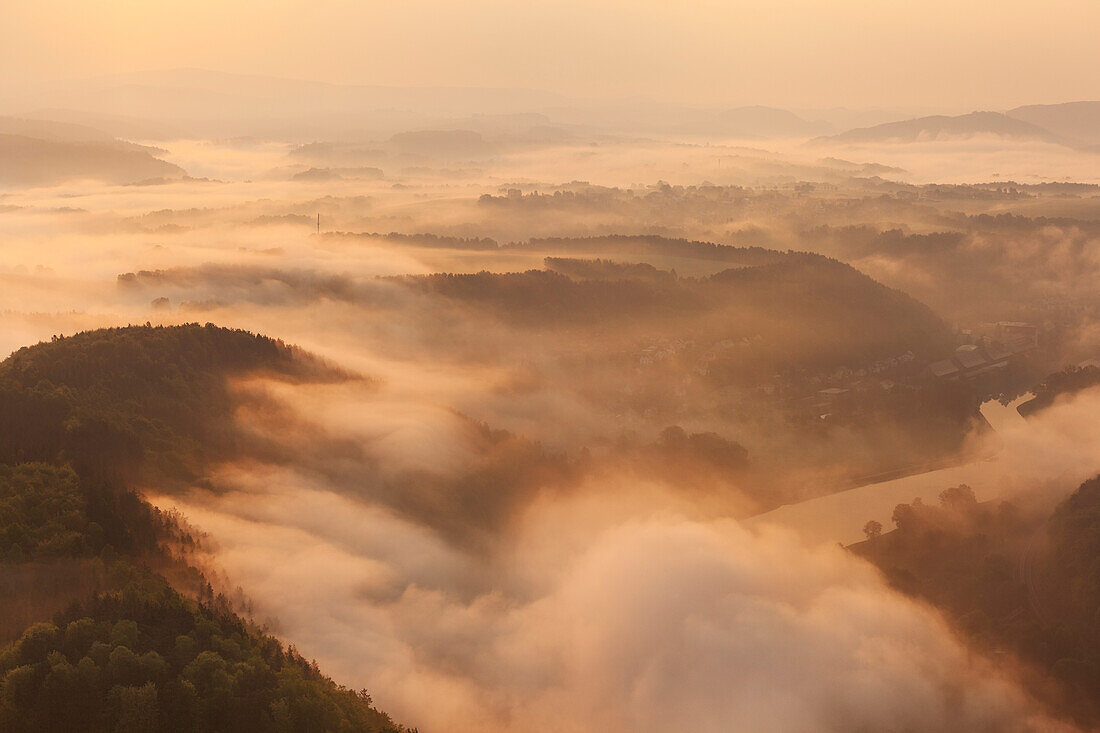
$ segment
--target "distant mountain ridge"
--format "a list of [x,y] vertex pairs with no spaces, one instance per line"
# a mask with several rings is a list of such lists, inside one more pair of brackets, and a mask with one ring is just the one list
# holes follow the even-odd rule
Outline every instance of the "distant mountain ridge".
[[1066,139],[1038,125],[998,112],[974,112],[957,116],[938,115],[882,124],[867,128],[859,128],[831,136],[816,138],[813,142],[836,143],[903,143],[926,142],[972,137],[979,135],[990,135],[1021,140],[1029,140],[1061,145],[1071,145]]
[[1065,138],[1085,145],[1100,146],[1100,101],[1079,101],[1059,104],[1022,106],[1008,111],[1006,115],[1041,127]]
[[[44,86],[6,100],[5,111],[26,114],[39,109],[40,114],[72,122],[99,123],[119,135],[122,130],[139,131],[152,140],[179,137],[228,138],[246,136],[307,142],[381,139],[409,130],[449,129],[458,121],[480,133],[501,133],[505,128],[529,136],[532,127],[561,136],[568,130],[597,130],[644,134],[667,133],[734,139],[800,138],[833,132],[836,126],[784,109],[762,106],[709,107],[668,104],[646,99],[578,100],[553,93],[520,88],[394,87],[338,84],[226,73],[195,69],[176,69],[123,74]],[[529,116],[544,115],[538,122]]]
[[1081,147],[1100,145],[1100,100],[1024,106],[1001,112],[980,111],[962,115],[923,115],[916,109],[804,109],[756,105],[718,106],[671,104],[645,98],[577,99],[550,92],[522,88],[395,87],[329,83],[191,69],[174,69],[131,73],[44,85],[0,99],[1,111],[101,127],[116,136],[150,139],[253,137],[296,142],[367,142],[410,131],[468,129],[491,138],[501,136],[539,142],[557,142],[579,135],[611,132],[635,135],[680,135],[734,140],[812,138],[832,142],[908,142],[988,134]]
[[830,132],[836,128],[826,122],[808,120],[787,109],[756,105],[713,110],[683,111],[676,115],[677,121],[671,126],[674,131],[688,134],[715,135],[733,139],[800,138]]

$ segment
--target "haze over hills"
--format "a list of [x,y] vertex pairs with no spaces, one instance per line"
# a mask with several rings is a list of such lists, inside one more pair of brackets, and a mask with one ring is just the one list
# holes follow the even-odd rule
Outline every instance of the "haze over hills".
[[[360,143],[165,142],[175,160],[230,171],[221,181],[130,188],[73,180],[55,188],[5,190],[1,215],[13,245],[0,249],[0,331],[6,351],[43,340],[0,366],[0,424],[0,489],[25,522],[0,523],[0,583],[8,583],[9,638],[26,638],[0,659],[11,719],[50,721],[79,712],[49,696],[70,678],[106,726],[143,709],[169,731],[176,710],[206,721],[238,699],[236,721],[359,720],[358,729],[393,727],[360,695],[323,680],[369,690],[379,708],[422,730],[507,733],[535,730],[828,730],[841,699],[843,728],[925,727],[932,708],[937,729],[1001,729],[1050,715],[1007,661],[989,661],[947,630],[939,613],[894,593],[862,559],[740,524],[763,510],[927,474],[960,463],[988,478],[975,489],[992,493],[1005,483],[986,466],[996,441],[977,408],[983,399],[1032,387],[1042,372],[1095,354],[1096,186],[1080,183],[916,185],[869,156],[783,157],[764,148],[586,134],[544,115],[482,115]],[[126,536],[150,539],[143,513],[113,514],[115,488],[84,480],[113,456],[128,463],[129,508],[155,506],[184,529],[168,533],[173,552],[187,545],[211,590],[173,563],[116,579]],[[297,342],[342,368],[330,379],[300,369],[302,354],[252,335],[191,324],[225,323]],[[1054,457],[1026,473],[1057,483],[1086,430],[1062,430]],[[275,166],[362,165],[357,178],[288,175]],[[546,126],[576,135],[563,142],[519,142],[519,136]],[[853,679],[895,679],[872,706]],[[959,358],[958,378],[937,377],[929,365]],[[174,328],[95,329],[145,321]],[[778,702],[756,700],[759,687],[779,691]],[[699,668],[721,684],[680,677]],[[866,655],[869,634],[890,653]]]
[[39,139],[72,142],[102,142],[117,143],[119,148],[130,149],[138,149],[138,146],[120,141],[101,129],[91,126],[75,123],[44,119],[29,119],[17,117],[0,117],[0,134],[39,138]]
[[771,140],[819,137],[839,143],[906,142],[986,135],[1059,144],[1100,144],[1095,102],[1023,106],[1004,112],[976,112],[959,116],[937,115],[906,118],[914,111],[832,109],[796,111],[764,106],[709,108],[632,99],[599,102],[523,89],[413,88],[343,85],[188,69],[135,73],[38,87],[33,90],[0,89],[0,112],[100,127],[117,136],[147,139],[256,137],[274,140],[360,142],[414,130],[465,129],[502,138],[563,140],[574,134],[616,133],[700,136],[715,139]]
[[145,131],[194,138],[228,138],[249,136],[267,139],[309,141],[320,139],[356,140],[439,124],[452,118],[536,110],[561,103],[559,96],[532,91],[513,89],[405,88],[340,85],[260,76],[239,75],[194,69],[180,69],[111,76],[26,91],[9,91],[1,106],[22,111],[63,108],[71,120],[87,115],[90,120],[117,118],[155,121],[163,130],[148,125]]
[[462,120],[537,114],[548,116],[542,125],[550,122],[581,130],[641,134],[674,133],[732,139],[801,138],[834,130],[831,124],[772,107],[746,106],[723,109],[672,105],[640,99],[593,101],[522,89],[418,88],[352,86],[184,69],[114,76],[24,91],[9,90],[0,100],[0,109],[69,121],[81,121],[106,126],[115,134],[142,132],[148,139],[168,139],[172,136],[205,137],[259,136],[272,139],[357,141],[414,129],[453,127]]
[[1068,140],[1085,145],[1100,145],[1100,101],[1081,101],[1056,104],[1023,106],[1007,111],[1006,115],[1041,127]]
[[683,135],[716,139],[766,140],[773,139],[791,139],[823,134],[836,129],[833,125],[810,115],[805,117],[788,110],[764,106],[742,106],[723,109],[668,105],[642,99],[599,104],[575,99],[569,106],[559,105],[544,111],[555,120],[592,130],[625,132],[642,135]]
[[997,112],[974,112],[954,117],[939,115],[887,123],[868,128],[854,129],[836,135],[815,139],[814,143],[908,143],[966,139],[977,136],[989,135],[1012,140],[1041,142],[1060,145],[1069,145],[1067,140],[1035,124]]
[[177,179],[185,175],[184,169],[158,158],[169,151],[118,139],[98,128],[78,123],[0,116],[0,185],[50,185],[72,179],[83,178],[116,183],[131,183],[153,179]]
[[682,3],[599,0],[376,3],[7,1],[0,38],[0,733],[730,733],[1087,733],[1100,722],[1100,216],[1100,102],[1021,103],[1095,99],[1100,7],[1095,1],[974,3],[813,0]]
[[0,134],[0,185],[48,185],[79,178],[100,180],[112,183],[131,183],[154,179],[180,178],[186,174],[180,167],[154,157],[148,149],[114,140],[78,140],[46,139],[10,134]]
[[685,113],[679,127],[673,127],[677,132],[747,139],[758,138],[799,138],[819,134],[833,128],[829,123],[804,119],[793,112],[786,110],[760,106],[750,106],[711,112],[698,112],[693,115]]

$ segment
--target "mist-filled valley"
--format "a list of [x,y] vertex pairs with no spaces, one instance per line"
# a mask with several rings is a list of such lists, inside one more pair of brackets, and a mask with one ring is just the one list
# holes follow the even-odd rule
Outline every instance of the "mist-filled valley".
[[730,731],[1073,731],[1100,728],[1100,661],[1097,518],[1100,460],[1100,103],[1001,105],[985,110],[706,105],[489,88],[326,84],[178,69],[51,84],[0,84],[0,730]]

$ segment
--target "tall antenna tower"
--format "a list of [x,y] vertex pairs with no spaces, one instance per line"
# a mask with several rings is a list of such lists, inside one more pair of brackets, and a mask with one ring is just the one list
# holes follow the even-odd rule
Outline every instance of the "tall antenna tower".
[[317,216],[317,220],[316,227],[317,233],[319,236],[320,230],[320,213],[318,213]]

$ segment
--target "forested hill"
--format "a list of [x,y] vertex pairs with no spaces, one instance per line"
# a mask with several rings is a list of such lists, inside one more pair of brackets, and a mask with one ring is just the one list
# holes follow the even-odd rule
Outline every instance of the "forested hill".
[[189,465],[209,454],[233,450],[233,442],[228,423],[231,411],[226,378],[240,373],[263,373],[287,379],[333,380],[348,376],[310,356],[268,337],[208,325],[189,324],[172,327],[133,326],[87,332],[20,349],[0,364],[0,460],[9,463],[32,461],[67,463],[86,473],[126,474],[140,469],[143,475],[190,477]]
[[[78,507],[87,522],[65,520],[65,531],[86,534],[82,540],[65,540],[66,555],[80,548],[94,555],[106,546],[131,555],[153,552],[158,532],[150,508],[130,491],[136,481],[166,483],[194,480],[207,460],[227,457],[236,448],[227,378],[237,374],[264,373],[290,379],[338,379],[346,376],[304,353],[269,338],[207,325],[190,324],[172,327],[133,326],[87,332],[21,349],[0,364],[0,481],[5,481],[8,501],[27,503],[33,491],[46,491],[59,506]],[[28,507],[8,514],[7,534],[0,534],[0,556],[34,554],[31,549],[53,547],[54,540],[31,540],[35,527],[20,523]],[[31,503],[40,507],[50,503],[43,499]]]
[[82,141],[47,139],[0,133],[0,159],[5,163],[0,169],[0,185],[9,186],[52,185],[71,179],[93,179],[122,184],[151,180],[178,179],[185,175],[185,171],[176,165],[155,157],[146,149],[115,141]]
[[938,506],[915,503],[897,505],[892,518],[897,528],[885,533],[877,522],[867,522],[867,541],[853,545],[850,549],[878,566],[896,589],[934,604],[979,648],[990,655],[1011,652],[1036,673],[1026,676],[1031,692],[1055,709],[1069,712],[1084,729],[1095,730],[1100,726],[1100,633],[1096,623],[1100,613],[1100,485],[1100,477],[1086,481],[1047,518],[1026,511],[1007,502],[977,502],[971,489],[964,485],[943,490]]
[[589,256],[594,255],[623,257],[650,256],[677,257],[725,262],[733,265],[750,267],[782,261],[788,254],[779,251],[755,246],[744,247],[724,245],[711,242],[650,235],[607,235],[593,237],[557,238],[533,238],[527,241],[504,244],[505,249],[524,250]]
[[228,377],[257,372],[293,379],[343,379],[343,374],[280,342],[241,331],[194,324],[176,327],[132,327],[94,331],[22,349],[0,364],[0,639],[17,641],[0,652],[0,731],[115,730],[273,731],[278,730],[399,731],[388,717],[372,707],[369,696],[338,687],[313,665],[240,619],[178,551],[195,541],[175,517],[160,513],[133,491],[133,480],[168,481],[193,475],[204,461],[232,449]]
[[392,278],[414,291],[477,309],[484,314],[529,328],[607,329],[620,334],[625,329],[643,330],[646,334],[700,339],[761,337],[760,356],[781,365],[802,364],[818,366],[849,364],[911,350],[920,357],[944,353],[952,343],[949,328],[929,308],[899,291],[888,288],[843,262],[813,254],[789,253],[778,262],[723,271],[709,277],[628,277],[622,273],[606,272],[601,277],[571,277],[558,271],[534,270],[518,273],[440,274]]
[[1084,366],[1072,366],[1051,374],[1032,390],[1035,397],[1017,408],[1021,415],[1030,417],[1050,407],[1059,398],[1070,397],[1078,393],[1100,385],[1100,366],[1088,365]]

